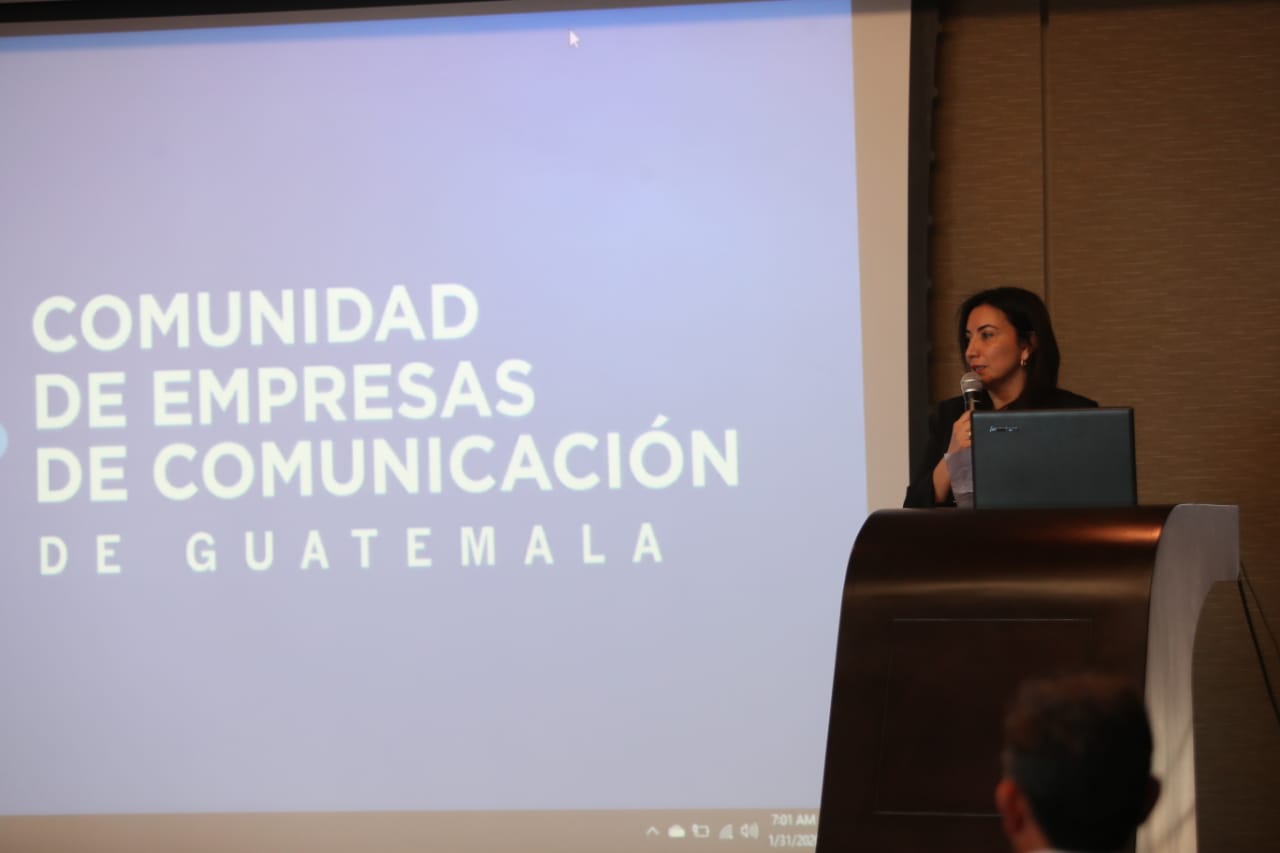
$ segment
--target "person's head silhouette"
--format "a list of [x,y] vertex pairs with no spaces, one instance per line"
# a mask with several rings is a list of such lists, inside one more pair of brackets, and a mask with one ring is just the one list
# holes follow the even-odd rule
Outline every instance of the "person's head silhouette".
[[1019,689],[1004,723],[1003,774],[994,797],[1014,853],[1051,849],[1099,853],[1121,850],[1130,842],[1159,797],[1159,783],[1151,774],[1152,736],[1142,697],[1129,682],[1101,675],[1085,674],[1025,682]]

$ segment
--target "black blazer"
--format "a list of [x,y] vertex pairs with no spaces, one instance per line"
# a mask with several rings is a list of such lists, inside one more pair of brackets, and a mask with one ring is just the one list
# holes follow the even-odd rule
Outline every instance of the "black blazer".
[[[946,503],[938,504],[934,501],[932,474],[950,443],[952,427],[964,411],[964,397],[957,396],[940,402],[931,415],[929,425],[929,434],[924,453],[913,474],[903,505],[908,508],[927,508],[937,506],[954,506],[954,499],[949,495]],[[1038,408],[1089,408],[1098,406],[1098,402],[1063,389],[1055,389],[1037,401],[1035,405],[1024,404],[1019,400],[1010,405],[1009,409]]]

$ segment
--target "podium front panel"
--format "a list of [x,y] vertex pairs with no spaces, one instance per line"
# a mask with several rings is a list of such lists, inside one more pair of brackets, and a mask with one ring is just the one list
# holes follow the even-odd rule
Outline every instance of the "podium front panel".
[[906,510],[877,512],[868,519],[855,543],[847,571],[839,634],[818,839],[819,853],[850,850],[973,853],[1003,850],[1007,846],[992,802],[998,777],[1002,718],[1016,685],[1026,678],[1088,669],[1112,673],[1143,684],[1152,573],[1159,539],[1169,506],[1097,510]]

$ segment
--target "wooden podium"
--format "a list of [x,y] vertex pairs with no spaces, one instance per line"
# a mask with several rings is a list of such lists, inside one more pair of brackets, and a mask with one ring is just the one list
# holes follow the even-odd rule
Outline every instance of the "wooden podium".
[[993,804],[1004,712],[1016,685],[1026,677],[1087,669],[1122,675],[1144,686],[1155,739],[1154,770],[1165,786],[1160,802],[1138,837],[1137,851],[1196,851],[1194,752],[1191,706],[1192,643],[1200,608],[1213,582],[1234,580],[1238,564],[1238,510],[1227,506],[1181,505],[1116,509],[1038,510],[898,510],[873,513],[860,531],[850,557],[843,594],[817,844],[817,852],[992,853],[1008,849]]

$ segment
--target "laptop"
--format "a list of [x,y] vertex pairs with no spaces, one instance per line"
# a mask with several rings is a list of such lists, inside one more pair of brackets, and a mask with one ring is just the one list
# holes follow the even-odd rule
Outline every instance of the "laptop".
[[979,508],[1020,508],[1109,507],[1134,506],[1137,502],[1132,408],[1087,408],[1004,411],[976,411],[973,416],[973,467],[974,507]]

